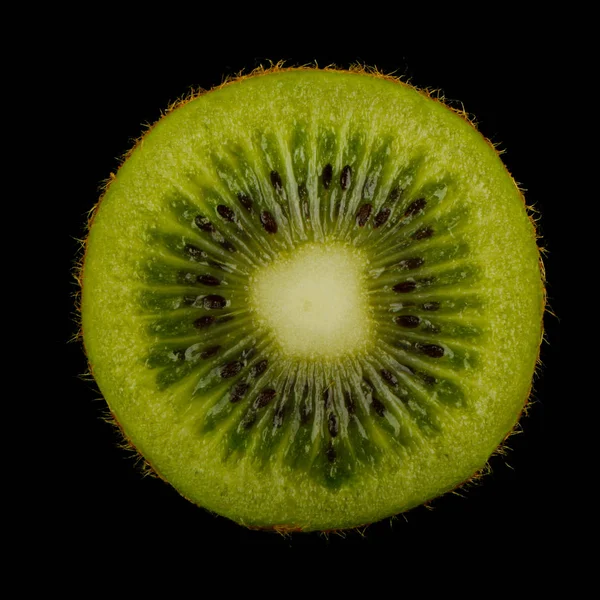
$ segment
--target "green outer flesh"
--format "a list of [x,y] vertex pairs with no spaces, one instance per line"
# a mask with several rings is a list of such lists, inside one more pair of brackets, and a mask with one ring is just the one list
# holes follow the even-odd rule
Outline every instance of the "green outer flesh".
[[[149,132],[121,168],[96,213],[87,243],[82,282],[82,323],[86,350],[95,378],[110,407],[129,439],[159,474],[191,501],[246,525],[297,528],[306,530],[344,528],[373,522],[425,502],[460,484],[485,466],[486,461],[513,428],[528,397],[539,348],[544,295],[534,228],[527,214],[522,197],[491,145],[463,118],[406,85],[383,78],[345,72],[293,70],[252,77],[204,95],[169,114]],[[364,469],[349,483],[336,490],[322,486],[301,471],[274,467],[258,473],[249,459],[225,463],[186,421],[176,387],[158,391],[154,373],[143,364],[149,340],[138,318],[139,306],[132,287],[131,256],[144,255],[147,219],[160,220],[164,190],[176,183],[186,185],[182,173],[194,172],[204,151],[248,127],[277,132],[279,123],[288,123],[298,116],[307,121],[329,118],[328,113],[376,136],[378,131],[395,130],[398,151],[420,148],[431,162],[429,172],[450,173],[469,192],[460,199],[470,205],[471,256],[484,269],[477,286],[487,305],[487,334],[478,370],[462,382],[470,407],[418,452],[407,454],[402,460],[396,455],[385,456],[375,470]]]

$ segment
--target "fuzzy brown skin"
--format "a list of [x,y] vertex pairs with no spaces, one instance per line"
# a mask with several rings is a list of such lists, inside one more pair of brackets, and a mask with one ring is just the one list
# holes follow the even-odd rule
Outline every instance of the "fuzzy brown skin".
[[[201,89],[191,90],[184,96],[170,104],[155,123],[145,125],[145,132],[137,138],[132,146],[120,159],[116,172],[143,141],[146,136],[164,116],[201,96],[250,78],[260,77],[280,72],[318,69],[317,64],[294,67],[286,67],[282,60],[267,67],[260,66],[248,73],[242,71],[235,75],[225,77],[222,83],[208,90]],[[98,210],[110,186],[116,178],[116,173],[111,173],[102,185],[100,198],[88,213],[85,239],[79,240],[81,247],[72,272],[79,288],[75,295],[75,306],[77,318],[77,331],[72,340],[81,342],[86,355],[81,315],[81,298],[83,287],[83,269],[86,257],[88,236]],[[377,67],[356,64],[347,69],[341,69],[331,65],[319,70],[363,74],[393,82],[400,85],[408,85],[420,93],[451,110],[473,127],[478,128],[475,119],[467,113],[463,105],[459,108],[450,104],[439,89],[420,89],[394,75],[381,72]],[[536,225],[539,215],[534,207],[527,205],[523,194],[523,190],[504,166],[519,192],[536,236],[538,243],[540,272],[543,284],[541,342],[546,341],[543,323],[545,313],[553,314],[548,305],[546,285],[546,273],[543,258],[546,253],[545,248],[539,245],[541,238]],[[124,431],[114,414],[110,413],[103,419],[116,429],[120,440],[119,447],[133,454],[142,476],[155,476],[168,484],[168,482],[135,447]],[[534,402],[532,398],[534,392],[532,383],[526,401],[514,427],[505,437],[490,457],[506,456],[511,449],[508,445],[508,440],[520,432],[520,422],[528,413],[529,408]],[[457,492],[480,482],[485,475],[491,473],[491,467],[488,461],[484,467],[443,495],[456,494],[463,496]],[[298,533],[307,533],[302,528],[278,524],[271,526],[245,526],[248,530],[269,531],[285,536]],[[342,535],[353,530],[363,536],[370,523],[349,528],[321,531],[325,536],[332,534]],[[539,348],[536,363],[534,379],[539,376],[542,368]],[[488,139],[484,138],[490,147],[499,155],[504,152]],[[88,360],[88,370],[84,377],[94,380],[93,369]],[[433,508],[432,504],[439,496],[422,504],[428,508]]]

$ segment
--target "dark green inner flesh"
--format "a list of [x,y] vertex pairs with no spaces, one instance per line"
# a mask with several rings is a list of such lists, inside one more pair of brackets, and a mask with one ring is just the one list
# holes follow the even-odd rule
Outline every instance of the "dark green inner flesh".
[[[164,197],[173,223],[185,226],[186,236],[157,226],[148,228],[150,255],[140,266],[143,281],[140,302],[153,343],[145,362],[155,373],[159,389],[183,389],[185,406],[200,436],[214,436],[215,448],[227,462],[249,454],[266,469],[275,456],[293,469],[302,469],[322,484],[334,488],[355,475],[358,465],[375,465],[382,452],[408,453],[442,431],[444,423],[468,408],[460,383],[461,371],[477,365],[479,344],[485,333],[482,327],[483,304],[477,296],[478,267],[469,258],[469,217],[450,176],[430,180],[426,175],[426,157],[420,156],[401,166],[389,159],[389,139],[373,149],[357,132],[343,148],[334,133],[320,135],[316,169],[310,169],[304,158],[311,155],[305,128],[298,124],[290,148],[282,148],[278,142],[257,131],[251,147],[229,146],[214,153],[210,167],[219,185],[208,189],[192,174],[188,189],[173,189]],[[254,269],[307,242],[325,242],[333,240],[363,249],[370,260],[365,274],[377,339],[376,352],[325,362],[291,359],[280,352],[267,332],[257,328],[248,301],[248,280]]]

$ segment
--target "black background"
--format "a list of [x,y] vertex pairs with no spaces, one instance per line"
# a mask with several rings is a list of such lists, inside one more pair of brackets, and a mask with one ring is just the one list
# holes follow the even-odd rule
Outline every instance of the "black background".
[[[547,341],[542,348],[542,367],[535,385],[534,402],[521,424],[523,433],[512,437],[508,456],[491,458],[492,473],[460,496],[448,495],[433,502],[433,510],[422,508],[345,535],[300,534],[284,537],[274,533],[251,531],[193,506],[160,480],[142,476],[133,459],[117,447],[119,437],[102,419],[106,408],[95,386],[79,377],[87,368],[80,344],[69,341],[76,332],[73,303],[76,288],[71,273],[88,212],[97,200],[101,183],[118,166],[118,159],[141,133],[143,123],[153,123],[167,105],[194,87],[211,88],[226,76],[283,58],[289,66],[312,63],[345,67],[357,61],[403,77],[419,87],[441,89],[447,99],[464,105],[486,137],[506,151],[502,160],[525,190],[528,204],[535,205],[542,216],[538,226],[549,254],[546,259],[549,297],[553,311],[560,315],[558,226],[560,209],[547,175],[553,146],[539,102],[554,61],[550,46],[531,44],[528,50],[509,44],[495,45],[482,33],[471,32],[471,43],[459,47],[438,36],[404,44],[398,35],[364,43],[347,39],[319,49],[303,36],[291,35],[287,42],[267,43],[264,36],[231,34],[225,48],[201,34],[186,32],[186,47],[154,38],[152,29],[142,25],[134,35],[81,28],[56,41],[44,69],[55,93],[55,135],[61,139],[60,172],[68,176],[58,213],[61,294],[54,345],[62,395],[53,409],[51,518],[53,526],[73,552],[88,552],[118,540],[131,554],[206,553],[218,548],[229,552],[240,546],[271,546],[284,551],[317,550],[334,553],[344,548],[394,548],[398,556],[433,552],[447,556],[460,552],[501,554],[510,547],[512,562],[552,548],[557,509],[550,470],[551,440],[560,387],[558,318],[546,314]],[[515,40],[525,33],[515,29]]]

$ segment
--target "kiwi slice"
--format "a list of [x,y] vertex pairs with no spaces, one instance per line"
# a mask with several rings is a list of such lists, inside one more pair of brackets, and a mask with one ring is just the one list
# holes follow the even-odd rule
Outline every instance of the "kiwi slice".
[[144,135],[113,177],[91,221],[82,271],[81,325],[91,370],[125,436],[158,474],[194,503],[249,526],[297,530],[328,530],[364,525],[421,504],[472,478],[513,429],[529,395],[540,342],[544,294],[535,230],[520,192],[493,148],[465,118],[415,88],[388,77],[364,72],[277,68],[239,79],[179,104]]

